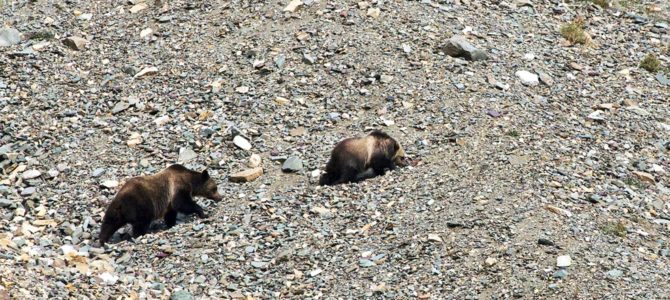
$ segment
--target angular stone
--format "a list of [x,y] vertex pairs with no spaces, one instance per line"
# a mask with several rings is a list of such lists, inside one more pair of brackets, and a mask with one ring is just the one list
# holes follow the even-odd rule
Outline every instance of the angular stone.
[[257,154],[252,154],[250,158],[249,157],[249,161],[248,165],[253,168],[259,167],[262,161],[261,156]]
[[298,172],[302,170],[303,168],[303,163],[301,159],[297,157],[293,156],[291,156],[286,160],[282,166],[282,171],[287,172]]
[[101,183],[101,185],[104,187],[110,189],[116,188],[118,185],[119,184],[118,181],[114,180],[106,180]]
[[289,103],[290,101],[289,99],[282,97],[276,97],[275,99],[275,103],[279,104],[280,105],[284,105]]
[[638,171],[634,171],[633,174],[637,176],[641,181],[653,184],[654,182],[655,184],[655,178],[653,175],[646,172]]
[[542,72],[540,72],[538,73],[540,82],[550,87],[553,86],[554,82],[552,78],[546,73]]
[[179,152],[179,161],[182,162],[188,162],[194,159],[198,156],[196,152],[190,148],[181,148]]
[[149,28],[147,28],[143,30],[140,33],[140,37],[143,38],[149,37],[152,33],[153,35],[153,29]]
[[563,255],[565,256],[561,256],[557,257],[557,267],[567,267],[571,265],[571,257],[568,255]]
[[488,54],[484,51],[478,49],[467,41],[466,38],[460,35],[455,35],[448,40],[442,47],[442,51],[446,54],[453,57],[462,57],[468,60],[473,61],[477,61],[484,60],[488,59]]
[[394,77],[389,75],[381,75],[380,78],[380,82],[385,83],[389,83],[393,81]]
[[85,39],[80,37],[68,37],[63,40],[63,44],[73,50],[79,51],[84,50],[88,42],[89,41]]
[[303,5],[303,2],[300,0],[293,0],[289,2],[289,3],[284,9],[283,11],[290,12],[295,12],[298,8],[299,6]]
[[147,8],[148,7],[147,3],[143,3],[145,2],[141,3],[140,3],[133,6],[129,9],[130,13],[134,14],[139,12]]
[[527,71],[520,70],[515,73],[515,74],[521,81],[523,85],[530,86],[535,86],[539,84],[539,79],[538,75],[531,73]]
[[1,29],[0,30],[0,47],[6,47],[18,44],[20,43],[20,35],[19,31],[13,28],[3,28]]
[[13,202],[7,199],[1,198],[0,199],[0,208],[5,208],[10,206],[14,203]]
[[246,170],[230,175],[229,180],[232,182],[250,182],[256,179],[262,175],[263,174],[263,170],[260,166],[256,168]]
[[379,18],[381,12],[380,8],[369,8],[367,11],[367,16],[375,19]]
[[157,74],[156,73],[158,72],[158,68],[156,67],[148,67],[143,69],[132,77],[135,78],[133,79],[138,78],[144,76]]
[[23,189],[21,193],[21,196],[28,196],[34,194],[36,192],[36,188],[34,187],[28,187],[24,189]]
[[306,52],[303,56],[303,62],[305,62],[307,64],[312,65],[316,63],[317,59],[315,56],[307,53]]
[[113,114],[117,114],[129,108],[130,107],[130,103],[127,102],[122,100],[122,101],[116,103],[111,112]]
[[175,292],[170,295],[170,300],[193,300],[195,299],[192,294],[187,291],[183,290],[181,290],[176,292]]
[[296,127],[298,128],[291,129],[289,132],[290,135],[293,136],[301,136],[305,134],[306,133],[306,129],[303,127]]
[[663,85],[670,86],[670,79],[665,75],[661,73],[659,73],[654,77]]

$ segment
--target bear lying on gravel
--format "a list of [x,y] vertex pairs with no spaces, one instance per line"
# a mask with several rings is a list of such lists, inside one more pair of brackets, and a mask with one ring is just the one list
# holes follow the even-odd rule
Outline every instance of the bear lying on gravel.
[[217,184],[209,175],[205,169],[202,173],[190,170],[181,165],[175,164],[154,175],[137,177],[131,179],[123,185],[107,208],[103,219],[99,237],[100,245],[104,245],[118,229],[128,223],[132,224],[133,236],[137,237],[146,233],[152,221],[156,219],[163,218],[168,228],[175,225],[178,211],[184,214],[196,214],[201,218],[207,217],[201,207],[193,200],[193,196],[202,196],[219,202],[223,197],[218,193]]
[[396,166],[402,166],[406,165],[406,156],[404,150],[398,142],[387,134],[379,130],[375,130],[370,132],[367,136],[362,137],[350,138],[343,140],[336,145],[326,166],[326,172],[321,177],[319,181],[319,185],[334,185],[344,183],[361,181],[376,176],[385,174],[385,170],[388,169],[394,170]]

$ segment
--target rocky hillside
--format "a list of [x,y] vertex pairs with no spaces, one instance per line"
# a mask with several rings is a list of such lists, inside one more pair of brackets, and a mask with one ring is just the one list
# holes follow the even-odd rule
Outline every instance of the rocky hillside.
[[[0,233],[0,299],[508,299],[667,299],[670,286],[670,3],[663,0],[510,0],[332,1],[318,0],[246,1],[147,1],[0,0]],[[151,233],[133,241],[127,239],[130,228],[122,229],[105,248],[96,242],[104,209],[121,185],[130,177],[152,174],[177,161],[196,170],[208,169],[225,198],[220,202],[198,199],[210,218],[181,216],[177,226],[167,230],[158,221]],[[415,164],[358,184],[320,187],[315,184],[334,144],[343,138],[361,135],[374,127],[388,132],[403,145]],[[252,169],[260,177],[237,180],[236,173]]]

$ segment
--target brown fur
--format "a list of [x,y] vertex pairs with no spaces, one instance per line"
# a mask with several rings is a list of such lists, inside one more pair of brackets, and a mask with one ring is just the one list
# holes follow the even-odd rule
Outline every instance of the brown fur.
[[219,201],[222,197],[218,194],[216,182],[209,176],[206,170],[201,173],[190,170],[180,165],[175,164],[154,175],[135,177],[126,182],[109,205],[104,216],[99,237],[100,244],[104,245],[118,229],[126,224],[130,223],[133,228],[133,235],[136,237],[146,233],[150,224],[154,220],[163,218],[168,227],[175,225],[177,213],[191,214],[195,213],[201,218],[206,217],[201,207],[193,200],[193,196],[200,196]]
[[321,176],[319,184],[324,185],[333,185],[343,183],[360,181],[372,177],[385,174],[386,169],[395,169],[395,167],[404,165],[405,152],[398,142],[385,133],[377,130],[371,132],[366,136],[346,139],[338,143],[333,150],[326,167],[326,173]]

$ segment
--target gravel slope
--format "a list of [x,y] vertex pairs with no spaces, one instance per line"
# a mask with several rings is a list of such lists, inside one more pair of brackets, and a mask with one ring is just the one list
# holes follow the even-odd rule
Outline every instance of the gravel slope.
[[[669,299],[670,165],[670,70],[670,5],[662,1],[631,1],[606,10],[587,2],[531,1],[407,1],[333,2],[312,0],[287,13],[285,1],[147,1],[13,1],[0,9],[5,25],[20,31],[20,43],[0,48],[0,299],[46,298],[105,299],[122,297],[190,299],[508,299]],[[104,209],[126,178],[154,173],[177,161],[200,171],[206,167],[219,182],[224,201],[199,200],[211,218],[184,217],[169,231],[157,224],[154,232],[134,241],[123,240],[123,232],[105,249],[95,243]],[[316,187],[316,176],[336,141],[362,133],[379,127],[400,141],[417,164],[361,183],[332,187]],[[485,61],[470,61],[443,54],[443,44],[456,33],[489,55]],[[558,33],[561,25],[581,15],[593,45],[571,45]],[[251,154],[261,155],[264,174],[251,183],[231,183],[229,175],[247,169]],[[637,66],[646,55],[655,54],[664,69],[654,74]],[[304,169],[290,174],[281,171],[283,158],[300,157]],[[523,85],[518,70],[542,75],[539,85]],[[242,150],[232,142],[236,134],[251,141],[252,150]],[[570,266],[556,266],[560,256],[570,256]]]

